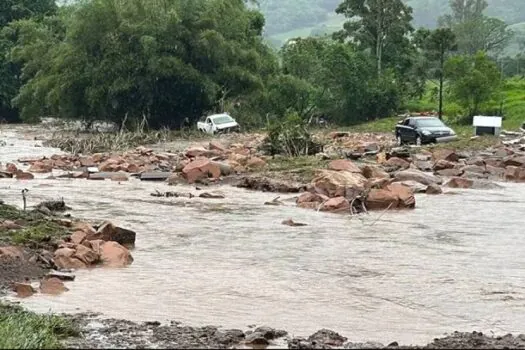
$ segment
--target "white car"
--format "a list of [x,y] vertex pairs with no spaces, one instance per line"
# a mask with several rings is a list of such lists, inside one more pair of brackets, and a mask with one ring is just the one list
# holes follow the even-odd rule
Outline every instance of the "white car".
[[212,135],[217,133],[233,131],[238,131],[239,127],[240,127],[236,120],[229,115],[225,113],[221,114],[210,115],[206,118],[204,122],[198,122],[197,125],[198,130],[205,133],[212,134]]

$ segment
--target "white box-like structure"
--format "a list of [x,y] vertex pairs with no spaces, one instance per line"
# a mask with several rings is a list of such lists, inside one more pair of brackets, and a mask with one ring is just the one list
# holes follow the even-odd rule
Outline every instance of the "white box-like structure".
[[501,131],[502,123],[502,117],[496,116],[474,116],[473,124],[474,128],[474,134],[477,136],[489,134],[490,135],[499,136]]

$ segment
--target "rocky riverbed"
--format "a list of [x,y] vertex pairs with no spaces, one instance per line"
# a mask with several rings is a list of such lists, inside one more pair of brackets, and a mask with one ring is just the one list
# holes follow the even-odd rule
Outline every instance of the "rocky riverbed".
[[[507,319],[504,308],[519,309],[524,296],[512,276],[520,274],[513,266],[521,266],[518,235],[520,198],[517,182],[524,181],[524,139],[518,134],[481,151],[458,151],[443,149],[394,148],[385,135],[354,135],[340,132],[327,137],[332,140],[321,154],[299,161],[267,156],[258,149],[259,136],[246,143],[220,139],[172,150],[170,145],[135,148],[129,151],[84,155],[69,155],[24,141],[21,148],[15,132],[2,155],[2,197],[8,204],[20,203],[20,189],[28,189],[29,206],[49,221],[59,219],[65,235],[38,245],[25,244],[23,251],[3,242],[1,284],[11,287],[13,281],[26,287],[23,295],[41,292],[22,302],[31,309],[75,312],[75,308],[100,312],[114,319],[94,319],[90,315],[69,316],[82,327],[85,337],[67,343],[72,347],[226,347],[265,346],[308,348],[380,346],[376,343],[354,343],[350,340],[371,339],[395,347],[394,339],[401,344],[423,344],[434,336],[457,329],[470,329],[520,332],[515,320]],[[522,336],[495,338],[473,333],[457,333],[427,345],[444,348],[452,344],[465,347],[522,346]],[[58,217],[35,204],[62,196],[82,225],[67,217]],[[226,330],[245,327],[249,319],[286,329],[291,335],[282,337],[258,335],[256,329]],[[2,228],[10,236],[24,237],[34,224],[3,217]],[[76,282],[64,281],[64,276],[44,277],[49,268],[75,270]],[[113,257],[123,269],[91,270],[85,268],[106,261],[109,266]],[[131,242],[120,234],[130,228],[136,233],[137,245],[129,252],[124,246]],[[341,330],[349,339],[324,330],[302,339],[294,335],[311,333],[319,327]],[[191,327],[165,321],[174,318],[187,324],[213,324],[225,327]],[[321,309],[326,315],[320,324],[311,320]],[[100,246],[111,242],[113,253],[109,254]],[[418,319],[416,332],[411,330],[410,318]],[[502,231],[506,234],[488,239],[486,235]],[[233,188],[229,184],[256,191],[250,192]],[[163,322],[140,323],[146,318]],[[116,219],[119,225],[102,224]],[[284,311],[287,321],[278,321]]]

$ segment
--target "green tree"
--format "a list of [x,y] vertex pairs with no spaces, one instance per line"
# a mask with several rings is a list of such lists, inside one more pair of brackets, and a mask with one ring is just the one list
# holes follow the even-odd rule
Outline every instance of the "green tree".
[[56,12],[57,7],[53,0],[2,0],[0,3],[0,97],[0,119],[5,118],[8,120],[18,120],[18,111],[12,105],[11,101],[16,95],[20,86],[20,82],[19,78],[20,72],[20,66],[12,62],[9,55],[16,39],[16,34],[6,28],[8,24],[14,21],[30,18],[40,20],[46,15],[50,15]]
[[424,54],[433,68],[433,76],[437,78],[439,82],[438,88],[439,97],[438,114],[440,119],[442,119],[443,111],[443,95],[445,75],[444,67],[448,55],[457,47],[456,42],[456,38],[452,30],[445,28],[440,28],[430,32],[423,44]]
[[[24,85],[15,99],[25,119],[30,119],[42,115],[50,115],[88,120],[105,119],[119,123],[146,119],[150,126],[178,126],[183,118],[196,119],[206,112],[223,109],[227,101],[239,99],[263,88],[267,79],[277,71],[277,62],[273,53],[263,42],[264,17],[258,12],[247,8],[243,0],[93,0],[81,3],[63,19],[66,35],[57,39],[50,28],[30,22],[18,24],[21,35],[12,54],[24,66],[23,73]],[[37,37],[38,32],[51,44],[40,47],[43,41]]]
[[452,29],[456,36],[458,45],[458,49],[461,53],[473,55],[479,51],[484,51],[499,54],[506,47],[513,35],[512,31],[508,29],[506,23],[499,19],[485,16],[483,13],[488,6],[486,0],[450,0],[451,14],[443,16],[440,20],[441,25]]
[[336,9],[336,13],[344,15],[348,20],[344,23],[343,30],[337,32],[334,36],[341,40],[347,39],[358,44],[361,48],[370,50],[376,61],[376,69],[379,77],[382,73],[384,63],[391,63],[409,43],[405,36],[414,30],[410,23],[412,19],[412,9],[404,4],[401,0],[344,0]]
[[495,62],[490,59],[484,52],[478,52],[475,56],[463,55],[455,56],[448,59],[445,65],[445,73],[449,79],[451,86],[452,95],[467,112],[467,116],[471,117],[478,113],[482,105],[487,102],[500,90],[501,84],[501,74]]

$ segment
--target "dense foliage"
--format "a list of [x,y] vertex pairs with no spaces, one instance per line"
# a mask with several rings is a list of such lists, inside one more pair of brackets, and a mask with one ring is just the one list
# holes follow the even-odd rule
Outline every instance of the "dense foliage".
[[[57,7],[49,0],[9,0],[10,6],[1,16],[3,27],[0,36],[0,66],[3,78],[0,85],[1,118],[19,116],[26,121],[35,121],[42,117],[50,116],[84,121],[88,126],[95,120],[111,121],[122,127],[178,127],[209,113],[227,111],[239,120],[245,128],[277,125],[291,115],[306,123],[321,117],[338,124],[351,124],[392,115],[407,106],[407,102],[425,94],[429,81],[436,81],[436,109],[442,112],[444,97],[458,102],[459,113],[469,116],[483,108],[484,101],[493,100],[498,93],[500,77],[522,73],[521,58],[494,59],[508,44],[513,33],[500,20],[486,16],[486,0],[449,0],[449,14],[440,18],[442,29],[414,29],[412,18],[414,10],[402,0],[341,0],[325,4],[347,20],[334,36],[298,38],[289,41],[278,50],[272,49],[265,41],[266,19],[256,6],[270,6],[266,1],[225,0],[84,0]],[[313,0],[304,0],[304,6],[309,7]],[[475,96],[466,96],[465,87]],[[480,77],[491,78],[492,85]]]

